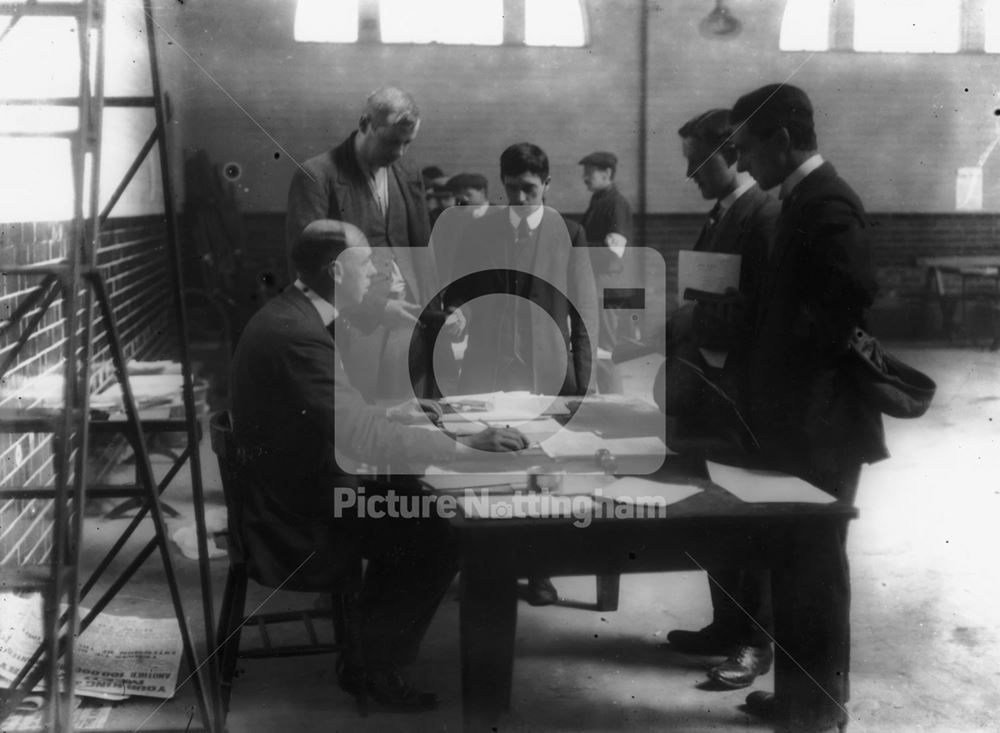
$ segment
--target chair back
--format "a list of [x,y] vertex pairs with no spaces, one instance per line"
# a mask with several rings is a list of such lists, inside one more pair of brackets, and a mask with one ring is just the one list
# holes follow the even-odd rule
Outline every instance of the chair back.
[[241,564],[245,562],[245,543],[242,536],[242,500],[237,469],[237,454],[230,411],[221,411],[212,416],[210,423],[211,446],[217,457],[227,510],[228,552],[231,564]]

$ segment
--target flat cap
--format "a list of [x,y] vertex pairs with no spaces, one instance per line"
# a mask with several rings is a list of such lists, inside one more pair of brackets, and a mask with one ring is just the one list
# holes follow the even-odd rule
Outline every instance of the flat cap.
[[579,161],[579,165],[588,165],[600,168],[605,168],[616,169],[618,160],[614,153],[603,151],[598,151],[587,155]]

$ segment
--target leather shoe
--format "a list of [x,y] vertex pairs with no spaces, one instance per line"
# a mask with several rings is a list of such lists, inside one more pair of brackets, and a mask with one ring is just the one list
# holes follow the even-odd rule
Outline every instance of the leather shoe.
[[524,596],[526,601],[533,606],[540,606],[551,605],[557,603],[559,599],[558,593],[549,578],[529,578],[527,588]]
[[735,637],[716,627],[710,625],[698,631],[673,630],[668,633],[666,638],[671,648],[683,653],[699,655],[718,656],[728,655],[737,644]]
[[775,697],[774,693],[759,690],[751,693],[747,696],[744,707],[747,713],[754,715],[764,720],[773,720],[775,709]]
[[418,690],[407,683],[397,669],[391,666],[365,671],[360,667],[338,661],[336,670],[339,686],[351,695],[357,696],[364,690],[370,699],[389,710],[404,712],[415,712],[436,709],[441,701],[435,693]]
[[770,646],[758,647],[745,645],[740,647],[722,663],[710,669],[707,674],[710,679],[728,689],[739,689],[751,685],[756,677],[769,671],[773,661],[773,653]]

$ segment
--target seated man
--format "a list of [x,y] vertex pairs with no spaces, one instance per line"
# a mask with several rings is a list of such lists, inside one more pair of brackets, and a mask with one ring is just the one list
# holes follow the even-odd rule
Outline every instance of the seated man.
[[528,442],[518,431],[490,429],[455,440],[440,431],[395,423],[392,417],[420,415],[419,409],[386,409],[367,404],[347,379],[340,355],[341,349],[328,330],[342,309],[361,303],[374,270],[365,236],[356,227],[340,222],[319,219],[306,226],[290,254],[299,276],[293,286],[265,304],[246,326],[234,356],[232,386],[234,433],[242,459],[239,471],[245,495],[245,532],[248,543],[266,547],[251,575],[293,590],[311,577],[328,577],[331,566],[347,568],[361,556],[369,558],[361,599],[364,670],[357,664],[357,649],[337,662],[340,686],[354,694],[363,689],[376,701],[393,708],[415,710],[436,707],[437,696],[411,688],[400,676],[398,666],[411,660],[456,569],[454,549],[442,522],[433,518],[365,520],[338,505],[336,489],[357,483],[340,469],[346,458],[381,466],[391,458],[416,463],[442,462],[476,450],[504,451],[524,449]]

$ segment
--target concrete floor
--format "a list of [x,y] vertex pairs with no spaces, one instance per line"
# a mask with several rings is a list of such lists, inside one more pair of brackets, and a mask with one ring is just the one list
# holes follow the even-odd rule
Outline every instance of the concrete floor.
[[[1000,554],[1000,442],[1000,354],[971,349],[897,347],[893,352],[937,379],[938,395],[928,414],[918,421],[885,420],[892,458],[865,470],[857,500],[861,515],[851,528],[849,543],[853,582],[853,643],[851,731],[1000,731],[1000,581],[993,563]],[[698,689],[710,660],[669,652],[661,646],[669,629],[701,627],[711,616],[706,580],[700,572],[622,576],[621,611],[605,614],[573,607],[519,608],[512,711],[497,731],[768,730],[739,709],[747,691],[711,692]],[[366,721],[358,717],[348,696],[335,687],[332,656],[240,662],[228,723],[230,733],[282,731],[455,731],[461,729],[456,590],[442,604],[417,663],[408,672],[409,678],[444,697],[439,711],[414,715],[372,714]],[[111,612],[153,616],[171,615],[158,558],[152,558],[113,602]],[[196,563],[174,553],[185,591],[188,614],[199,629]],[[88,520],[88,558],[96,558],[124,521]],[[595,583],[590,577],[555,579],[562,597],[592,603]],[[201,449],[210,504],[221,505],[217,468],[206,439]],[[647,391],[654,362],[628,364],[626,391]],[[170,526],[191,522],[190,493],[180,484],[168,491],[168,500],[186,515]],[[212,563],[217,607],[226,563],[217,559]],[[302,596],[273,598],[274,605],[301,602]],[[773,677],[761,677],[753,689],[771,689]],[[158,727],[166,721],[153,718],[143,728]]]

